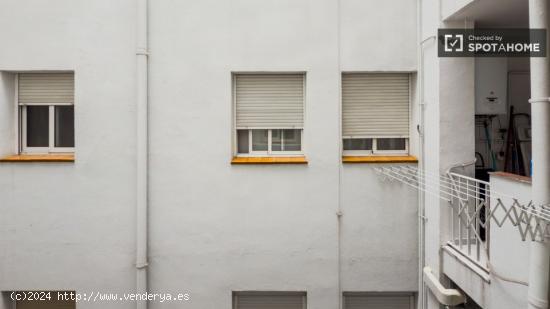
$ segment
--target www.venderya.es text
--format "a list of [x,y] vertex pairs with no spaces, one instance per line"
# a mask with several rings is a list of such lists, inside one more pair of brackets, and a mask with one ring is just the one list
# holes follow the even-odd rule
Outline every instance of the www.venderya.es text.
[[14,301],[56,301],[94,302],[111,301],[147,301],[164,303],[165,302],[181,302],[190,300],[190,293],[113,293],[92,291],[83,293],[72,291],[18,291],[10,293],[10,298]]

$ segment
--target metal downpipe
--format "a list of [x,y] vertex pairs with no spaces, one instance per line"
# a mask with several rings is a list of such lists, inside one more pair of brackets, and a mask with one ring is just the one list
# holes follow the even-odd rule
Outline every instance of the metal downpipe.
[[[147,280],[148,258],[148,158],[148,0],[137,0],[137,11],[136,64],[136,103],[137,105],[136,112],[136,191],[136,294],[143,295],[148,292]],[[136,309],[146,309],[148,306],[147,298],[138,297],[136,303]]]

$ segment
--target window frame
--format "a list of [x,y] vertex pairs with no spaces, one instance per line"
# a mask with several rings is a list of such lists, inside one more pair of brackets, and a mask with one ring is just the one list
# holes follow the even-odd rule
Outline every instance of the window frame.
[[[356,136],[342,136],[342,150],[344,155],[361,156],[397,156],[408,155],[410,150],[409,143],[409,138],[400,136],[368,137]],[[377,140],[380,139],[387,139],[386,138],[405,139],[405,149],[401,150],[377,150]],[[343,148],[344,140],[346,139],[372,139],[372,150],[344,150]]]
[[[33,154],[66,153],[75,153],[75,147],[55,147],[55,106],[74,106],[74,102],[70,103],[19,103],[19,74],[15,74],[15,90],[16,120],[17,131],[19,135],[18,138],[18,153],[23,154]],[[48,124],[49,128],[48,133],[48,147],[27,147],[27,106],[47,106],[49,111],[48,116]],[[75,137],[75,144],[76,142],[76,135]]]
[[[240,157],[261,157],[270,156],[274,157],[287,156],[303,156],[303,129],[296,128],[290,130],[299,130],[300,134],[300,142],[301,151],[272,151],[272,130],[286,130],[284,129],[256,129],[243,129],[239,128],[234,131],[236,136],[238,130],[248,130],[248,153],[238,153],[238,138],[235,139],[236,141],[235,147],[236,151],[236,155]],[[252,130],[268,130],[268,151],[254,151],[252,148]]]
[[[409,136],[341,136],[341,150],[343,156],[401,156],[410,154],[410,145],[412,116],[413,94],[413,72],[408,72],[396,71],[394,72],[384,72],[387,73],[405,73],[408,75],[409,91],[408,109],[409,109],[408,121],[409,125]],[[377,139],[389,138],[400,138],[405,139],[405,150],[377,150]],[[344,139],[372,139],[372,150],[344,150]],[[354,71],[340,71],[340,110],[343,111],[343,75],[350,73],[375,73],[377,72]],[[341,126],[341,130],[343,130],[343,113],[341,112],[340,116]]]
[[[304,132],[306,116],[306,85],[307,73],[304,71],[256,71],[252,72],[240,71],[231,72],[232,110],[232,124],[233,156],[238,157],[300,157],[305,155],[305,149]],[[273,75],[286,74],[299,74],[303,76],[303,95],[302,102],[304,126],[300,127],[239,127],[236,125],[237,121],[236,82],[236,77],[239,75],[254,75],[257,74],[269,74]],[[301,145],[300,143],[301,151],[272,151],[272,130],[286,130],[284,129],[300,130]],[[268,151],[252,151],[252,130],[268,130]],[[238,130],[248,130],[248,139],[249,153],[238,153]]]

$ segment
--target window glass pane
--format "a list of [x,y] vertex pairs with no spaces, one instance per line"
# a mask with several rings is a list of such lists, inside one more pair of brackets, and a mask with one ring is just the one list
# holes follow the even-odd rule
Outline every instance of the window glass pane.
[[249,131],[247,130],[237,130],[238,153],[249,153]]
[[74,106],[55,106],[55,147],[74,147]]
[[368,138],[355,138],[351,139],[345,139],[343,140],[343,144],[344,150],[372,150],[372,139]]
[[275,129],[273,130],[272,131],[272,151],[282,151],[282,131],[284,130],[279,129]]
[[252,150],[255,151],[267,151],[268,149],[268,130],[252,130]]
[[27,147],[49,147],[49,106],[26,106],[27,114],[27,121],[26,125],[27,137]]
[[301,130],[291,129],[286,129],[281,131],[283,131],[283,150],[286,151],[300,151],[301,149]]
[[279,129],[275,130],[272,130],[272,151],[301,151],[301,130],[287,129]]
[[377,141],[377,150],[406,150],[406,139],[404,138],[378,138]]

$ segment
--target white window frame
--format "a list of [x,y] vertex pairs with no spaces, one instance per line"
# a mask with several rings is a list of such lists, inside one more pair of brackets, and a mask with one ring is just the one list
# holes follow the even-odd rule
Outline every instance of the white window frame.
[[[303,156],[303,129],[299,128],[285,128],[281,129],[277,128],[269,128],[271,129],[263,128],[253,128],[255,129],[247,128],[238,128],[234,131],[237,136],[239,130],[248,130],[248,153],[238,153],[238,137],[234,139],[236,142],[235,147],[236,151],[236,155],[240,157],[260,157],[271,156],[275,157],[286,156]],[[300,134],[300,143],[301,151],[272,151],[272,130],[288,130],[299,130]],[[253,151],[252,146],[252,130],[268,130],[268,151]]]
[[[23,154],[38,154],[61,153],[75,153],[75,147],[55,147],[55,106],[74,106],[74,102],[68,103],[49,103],[45,104],[41,103],[19,103],[19,74],[15,74],[15,96],[14,100],[15,102],[16,119],[15,123],[18,136],[17,152]],[[48,122],[49,126],[48,131],[49,135],[48,139],[49,143],[48,147],[27,147],[27,106],[49,106],[49,117]]]
[[[279,72],[275,71],[271,71],[267,72],[263,71],[255,72],[248,72],[236,71],[231,73],[232,105],[233,117],[233,131],[232,135],[233,139],[233,155],[237,157],[300,157],[305,155],[305,150],[304,131],[306,115],[306,85],[307,73],[304,71],[283,71]],[[260,74],[271,74],[275,75],[282,74],[303,74],[303,107],[304,127],[253,127],[236,127],[237,120],[236,83],[236,76],[245,74],[249,75]],[[300,130],[301,138],[301,151],[272,151],[272,144],[271,142],[272,130],[284,130],[287,129]],[[268,130],[268,151],[252,151],[252,130]],[[249,134],[248,144],[249,148],[249,153],[238,153],[238,130],[248,130]]]
[[[75,104],[69,103],[52,103],[44,104],[34,103],[32,104],[18,104],[21,115],[21,122],[20,126],[21,138],[21,153],[26,154],[35,153],[33,154],[62,153],[74,153],[74,147],[55,147],[55,106],[72,106]],[[48,121],[49,127],[48,131],[49,135],[49,143],[48,147],[27,147],[27,106],[47,106],[49,109],[49,119]]]
[[[349,136],[344,136],[342,139],[342,147],[343,149],[344,139],[372,139],[372,150],[343,150],[343,155],[366,156],[400,156],[409,154],[409,138],[400,136],[378,137],[371,137]],[[377,139],[385,139],[388,138],[405,139],[405,150],[377,150]]]

